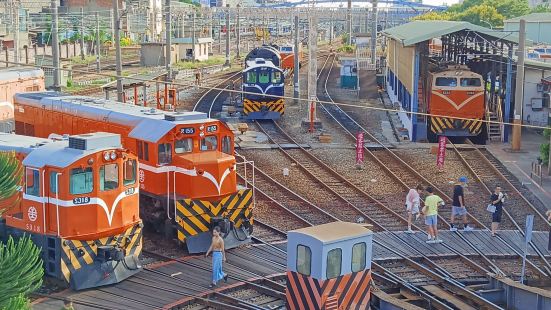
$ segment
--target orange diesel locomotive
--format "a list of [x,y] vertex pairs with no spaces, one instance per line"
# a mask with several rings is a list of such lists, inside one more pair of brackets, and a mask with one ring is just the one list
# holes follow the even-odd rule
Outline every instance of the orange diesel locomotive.
[[198,112],[167,112],[90,97],[70,96],[52,92],[20,94],[15,95],[16,133],[34,136],[45,137],[52,133],[78,134],[101,130],[121,134],[124,146],[136,154],[140,160],[139,179],[141,191],[141,218],[146,223],[165,233],[167,237],[177,236],[178,240],[185,243],[190,253],[205,252],[210,244],[210,232],[214,226],[221,226],[228,249],[249,241],[252,230],[252,190],[238,187],[236,178],[233,133],[224,122],[208,118],[206,114]]
[[72,136],[58,141],[12,134],[0,134],[0,151],[14,152],[21,161],[25,172],[22,189],[16,204],[5,212],[0,220],[0,238],[5,239],[9,236],[20,237],[24,234],[30,234],[33,240],[42,250],[45,274],[62,280],[77,290],[120,282],[141,270],[139,258],[142,246],[142,224],[139,217],[139,189],[137,179],[137,158],[121,147],[120,135],[108,133],[95,133]]
[[[477,137],[483,141],[485,131],[483,121],[485,110],[484,88],[481,75],[474,73],[464,66],[450,66],[445,69],[440,71],[436,70],[430,72],[428,84],[429,88],[427,113],[438,116],[429,117],[427,132],[429,141],[436,141],[436,136],[440,135],[462,137]],[[457,119],[452,117],[467,118],[465,119]]]
[[[281,64],[280,68],[285,71],[286,70],[290,71],[291,73],[294,69],[295,50],[294,45],[287,44],[289,45],[285,45],[279,46],[279,50],[281,59]],[[302,62],[303,58],[303,52],[301,46],[303,45],[299,45],[299,49],[298,53],[299,57],[299,63]]]

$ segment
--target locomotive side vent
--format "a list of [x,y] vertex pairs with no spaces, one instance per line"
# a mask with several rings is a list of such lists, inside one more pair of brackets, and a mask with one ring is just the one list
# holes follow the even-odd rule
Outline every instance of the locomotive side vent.
[[121,142],[120,135],[108,133],[99,132],[92,134],[84,134],[72,136],[69,137],[69,148],[80,150],[91,150],[107,148],[121,148]]

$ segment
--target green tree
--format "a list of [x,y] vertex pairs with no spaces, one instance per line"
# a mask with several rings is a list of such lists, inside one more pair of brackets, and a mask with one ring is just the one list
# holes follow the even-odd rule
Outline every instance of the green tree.
[[34,244],[29,236],[25,236],[16,241],[10,236],[6,244],[0,243],[0,280],[0,293],[0,309],[12,310],[11,305],[22,304],[22,298],[40,287],[42,283],[42,279],[44,272],[42,265],[42,261],[40,258],[40,249]]
[[0,152],[0,215],[12,206],[16,201],[10,200],[17,194],[20,187],[23,174],[23,168],[20,162],[16,157],[15,152]]
[[540,4],[533,8],[531,10],[532,13],[544,13],[551,12],[551,9],[548,3],[544,4]]
[[487,5],[478,5],[468,8],[465,12],[460,13],[455,16],[456,20],[465,21],[478,25],[483,26],[488,26],[489,23],[492,27],[499,26],[503,25],[504,16],[498,13],[497,9],[491,6]]

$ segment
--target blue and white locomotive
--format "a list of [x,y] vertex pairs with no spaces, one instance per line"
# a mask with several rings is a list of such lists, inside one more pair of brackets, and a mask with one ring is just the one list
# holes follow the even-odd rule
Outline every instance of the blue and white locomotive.
[[246,67],[243,71],[243,82],[242,86],[243,94],[243,112],[247,119],[253,120],[264,119],[269,119],[274,120],[279,119],[285,110],[284,90],[285,80],[284,71],[280,68],[281,58],[277,49],[271,46],[263,46],[254,49],[248,54],[245,60]]

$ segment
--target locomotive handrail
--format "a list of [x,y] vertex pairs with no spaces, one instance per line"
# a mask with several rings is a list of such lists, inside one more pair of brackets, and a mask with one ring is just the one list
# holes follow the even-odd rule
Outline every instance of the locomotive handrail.
[[[55,196],[56,194],[56,213],[57,229],[57,233],[58,237],[60,236],[59,232],[60,230],[59,211],[59,177],[60,173],[56,173],[55,187],[56,191]],[[44,216],[45,218],[45,213]]]

